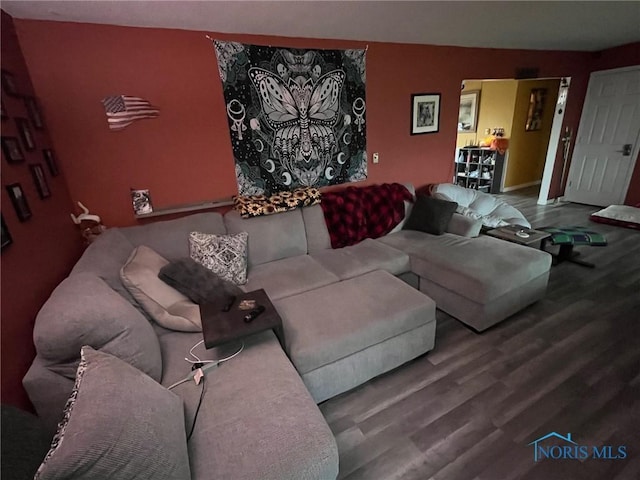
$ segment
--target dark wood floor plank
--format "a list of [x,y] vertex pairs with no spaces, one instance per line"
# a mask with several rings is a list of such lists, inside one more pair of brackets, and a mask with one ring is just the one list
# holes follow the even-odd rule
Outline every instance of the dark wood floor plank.
[[[405,480],[443,479],[448,480],[637,480],[640,476],[640,231],[590,223],[587,216],[600,208],[568,203],[536,206],[537,190],[531,189],[500,195],[521,210],[535,227],[581,225],[606,235],[608,247],[575,247],[584,259],[596,263],[594,270],[566,262],[552,268],[545,298],[479,335],[438,309],[435,350],[348,392],[323,403],[320,407],[335,435],[340,453],[340,479]],[[545,460],[534,464],[531,441],[552,431],[572,434],[580,443],[589,442],[599,446],[624,441],[630,452],[628,460],[605,462],[601,460],[567,461]]]

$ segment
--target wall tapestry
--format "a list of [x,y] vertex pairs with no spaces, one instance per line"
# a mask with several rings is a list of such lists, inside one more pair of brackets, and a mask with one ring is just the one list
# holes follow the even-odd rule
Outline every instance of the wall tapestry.
[[270,194],[303,186],[319,187],[363,180],[367,177],[366,149],[365,50],[307,50],[253,45],[214,40],[219,72],[222,83],[234,156],[239,195]]

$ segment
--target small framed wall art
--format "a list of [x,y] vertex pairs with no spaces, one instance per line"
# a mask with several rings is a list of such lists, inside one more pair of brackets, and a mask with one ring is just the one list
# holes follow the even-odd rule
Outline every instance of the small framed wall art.
[[29,165],[29,166],[36,188],[41,199],[47,198],[51,196],[51,192],[47,181],[44,172],[42,165],[38,163]]
[[16,97],[20,96],[14,76],[9,71],[2,69],[0,73],[1,83],[3,91],[8,95]]
[[411,135],[430,133],[434,133],[438,132],[439,128],[440,100],[440,94],[432,93],[425,93],[421,94],[412,94],[411,122]]
[[15,183],[6,186],[6,189],[10,198],[19,220],[23,222],[29,219],[32,215],[32,213],[23,190],[19,183]]
[[4,250],[4,248],[12,243],[13,241],[12,237],[7,227],[3,216],[0,216],[1,228],[1,249]]
[[24,161],[24,155],[20,146],[20,143],[16,137],[2,136],[0,140],[2,150],[6,160],[9,163],[20,163]]
[[143,215],[148,214],[153,212],[153,207],[151,202],[150,193],[148,189],[131,189],[131,195],[134,212],[137,215]]
[[30,127],[29,122],[26,118],[15,118],[15,121],[22,140],[24,146],[27,151],[33,151],[36,147],[34,137]]
[[463,92],[460,97],[460,101],[458,125],[458,132],[467,133],[472,133],[477,131],[478,110],[480,90],[472,90],[474,91]]
[[41,111],[39,107],[38,103],[35,98],[30,96],[25,96],[24,100],[28,115],[34,127],[38,130],[44,130],[44,123]]
[[536,131],[541,130],[544,111],[544,106],[547,92],[546,88],[531,89],[529,107],[527,117],[527,121],[525,127],[525,131]]
[[56,177],[59,173],[57,162],[53,150],[49,149],[43,149],[43,156],[48,168],[50,173],[52,177]]

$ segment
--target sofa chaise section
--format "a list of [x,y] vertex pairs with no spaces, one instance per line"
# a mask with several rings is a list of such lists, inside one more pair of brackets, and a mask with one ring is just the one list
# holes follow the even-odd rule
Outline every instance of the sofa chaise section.
[[481,331],[501,321],[543,297],[546,291],[552,257],[545,252],[486,236],[468,238],[446,233],[440,236],[407,230],[388,235],[378,240],[408,253],[411,259],[411,270],[420,277],[419,288],[436,301],[437,307],[477,330]]
[[[221,479],[255,480],[335,479],[338,473],[338,452],[334,438],[321,413],[272,332],[268,331],[244,338],[244,348],[241,354],[209,372],[205,380],[206,391],[197,418],[193,436],[188,445],[193,480]],[[198,334],[186,334],[164,330],[158,336],[165,365],[161,384],[168,386],[185,377],[190,371],[189,365],[183,360],[184,355],[202,336]],[[191,429],[202,386],[190,382],[174,387],[174,392],[182,397],[185,403],[185,421],[187,433]],[[241,342],[208,350],[201,347],[195,351],[202,360],[223,358],[237,351]]]

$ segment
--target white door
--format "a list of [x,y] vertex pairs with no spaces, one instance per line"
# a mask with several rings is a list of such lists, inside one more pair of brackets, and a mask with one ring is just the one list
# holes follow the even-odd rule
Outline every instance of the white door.
[[564,199],[568,201],[603,206],[623,203],[628,187],[640,146],[640,65],[635,67],[592,73],[590,78],[569,173]]

